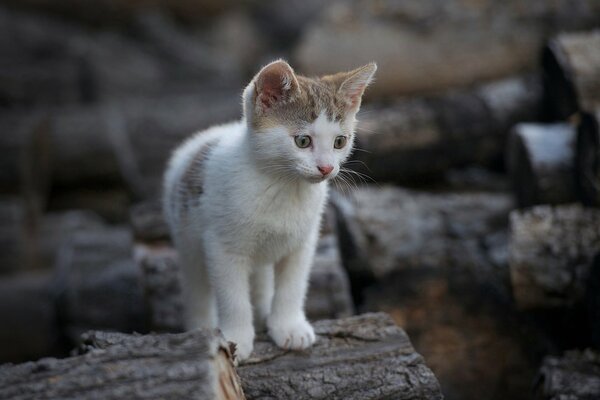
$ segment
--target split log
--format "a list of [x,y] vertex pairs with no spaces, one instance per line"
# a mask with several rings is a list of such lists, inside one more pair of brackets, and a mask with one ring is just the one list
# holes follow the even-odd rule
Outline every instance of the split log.
[[567,123],[545,124],[519,123],[512,130],[508,146],[507,162],[511,178],[514,193],[519,207],[526,207],[538,204],[554,204],[567,203],[575,200],[574,167],[575,127]]
[[575,174],[578,198],[584,205],[596,207],[600,207],[600,107],[592,113],[584,113],[579,124],[577,134],[575,156]]
[[289,399],[373,399],[442,399],[442,395],[437,380],[420,355],[415,352],[406,333],[394,324],[388,315],[380,313],[362,315],[339,320],[318,321],[314,325],[317,340],[313,347],[303,352],[289,352],[278,348],[266,338],[260,339],[255,343],[255,349],[250,358],[238,368],[245,394],[250,399],[258,398]]
[[469,91],[459,91],[428,98],[419,98],[397,101],[387,106],[366,107],[359,119],[357,134],[357,151],[349,167],[372,178],[376,181],[415,182],[421,183],[422,179],[442,176],[448,168],[474,164],[493,166],[502,163],[502,157],[509,130],[517,121],[537,119],[541,102],[541,85],[535,76],[513,78],[481,86]]
[[47,359],[16,365],[0,366],[0,398],[9,398],[19,400],[44,398],[49,399],[167,399],[213,399],[224,400],[245,399],[233,363],[233,359],[229,344],[217,332],[194,331],[175,335],[147,335],[143,336],[92,332],[83,336],[82,354],[64,359]]
[[535,387],[536,399],[545,400],[558,400],[562,399],[577,400],[591,400],[600,398],[600,354],[590,350],[583,351],[570,351],[566,353],[561,357],[551,356],[545,358],[541,367],[535,383]]
[[52,284],[52,274],[48,272],[37,272],[14,275],[0,279],[0,315],[2,319],[0,325],[0,364],[4,362],[20,362],[38,358],[44,356],[56,355],[65,350],[61,345],[61,334],[54,302],[55,298]]
[[590,111],[600,106],[600,51],[600,31],[595,31],[584,33],[564,33],[551,40],[545,48],[543,54],[542,61],[544,72],[544,86],[546,99],[553,115],[558,119],[563,120],[568,118],[579,111]]
[[510,216],[509,264],[514,296],[518,307],[522,309],[569,307],[579,305],[583,299],[593,257],[600,249],[600,210],[583,208],[579,205],[564,205],[562,206],[537,206],[525,211],[513,211]]

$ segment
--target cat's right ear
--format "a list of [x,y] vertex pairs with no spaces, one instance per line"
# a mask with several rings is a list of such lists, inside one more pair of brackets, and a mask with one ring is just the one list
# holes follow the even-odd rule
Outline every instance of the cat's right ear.
[[277,60],[262,68],[255,78],[255,102],[256,110],[262,113],[266,112],[274,107],[275,105],[284,103],[290,100],[296,94],[299,89],[299,85],[297,79],[293,70],[289,64],[282,60]]

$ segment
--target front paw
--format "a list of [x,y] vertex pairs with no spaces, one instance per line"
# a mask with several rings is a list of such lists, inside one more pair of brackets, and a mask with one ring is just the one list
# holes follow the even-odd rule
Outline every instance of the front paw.
[[315,335],[312,326],[303,317],[289,320],[270,319],[267,324],[270,337],[272,338],[276,345],[284,349],[297,350],[305,349],[311,346],[315,341]]
[[252,329],[246,328],[237,328],[227,329],[223,328],[222,331],[225,339],[236,344],[235,358],[236,362],[244,361],[244,360],[248,359],[253,350],[254,332]]

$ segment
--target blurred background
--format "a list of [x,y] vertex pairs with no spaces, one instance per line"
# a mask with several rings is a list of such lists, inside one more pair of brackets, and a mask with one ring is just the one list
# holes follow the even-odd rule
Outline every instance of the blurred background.
[[[161,177],[171,150],[192,132],[241,116],[240,91],[264,63],[283,56],[302,75],[318,75],[350,69],[375,60],[379,66],[375,83],[369,88],[361,111],[356,154],[347,166],[353,171],[337,182],[326,216],[307,304],[310,319],[334,318],[367,311],[384,310],[405,330],[439,380],[447,399],[550,399],[561,394],[594,397],[593,392],[580,393],[567,382],[600,379],[600,356],[592,349],[600,343],[600,245],[600,148],[598,132],[600,85],[600,33],[600,0],[375,0],[371,1],[257,0],[3,0],[0,7],[0,363],[68,355],[82,333],[90,329],[165,333],[182,329],[176,258],[159,208]],[[566,377],[562,385],[552,386],[554,374]]]

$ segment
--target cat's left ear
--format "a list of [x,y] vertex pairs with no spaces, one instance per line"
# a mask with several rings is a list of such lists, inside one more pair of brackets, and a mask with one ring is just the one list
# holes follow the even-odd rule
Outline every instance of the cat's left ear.
[[362,97],[366,88],[372,80],[377,69],[376,63],[372,62],[370,63],[344,74],[342,78],[343,79],[338,89],[338,95],[347,105],[348,109],[352,111],[357,110],[360,106]]

